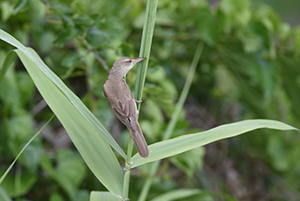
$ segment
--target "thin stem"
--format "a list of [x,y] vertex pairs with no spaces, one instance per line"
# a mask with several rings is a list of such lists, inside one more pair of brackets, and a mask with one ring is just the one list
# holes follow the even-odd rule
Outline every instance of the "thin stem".
[[[135,88],[134,95],[136,99],[137,100],[141,100],[143,91],[146,74],[147,71],[150,54],[153,35],[156,16],[156,12],[157,8],[158,0],[148,0],[147,2],[145,18],[142,36],[142,38],[139,56],[142,57],[146,57],[147,59],[138,66],[137,77],[135,84]],[[127,160],[125,166],[125,173],[123,185],[123,199],[129,198],[128,197],[130,177],[130,171],[131,165],[129,162],[131,159],[133,147],[133,142],[132,138],[130,138],[127,151]],[[138,109],[139,112],[141,103],[137,103]]]
[[146,200],[146,198],[147,196],[153,181],[154,177],[153,177],[155,173],[156,172],[159,165],[159,161],[155,161],[151,166],[150,172],[149,175],[150,175],[146,180],[144,184],[141,192],[139,196],[138,201]]
[[[146,73],[148,66],[152,42],[153,35],[156,16],[156,12],[157,8],[158,0],[148,0],[147,3],[146,13],[145,17],[145,21],[143,29],[142,38],[139,56],[142,57],[146,57],[147,59],[138,66],[136,83],[135,88],[135,96],[136,100],[141,100],[142,98],[143,90],[145,81]],[[138,110],[140,110],[140,103],[138,103]]]
[[2,176],[1,175],[0,182],[0,186],[1,184],[5,178],[16,162],[21,155],[24,151],[34,139],[38,136],[51,121],[54,117],[54,114],[41,129],[29,140],[21,150],[14,160]]
[[168,124],[167,128],[163,135],[163,140],[169,139],[171,135],[178,120],[180,112],[182,109],[190,89],[192,81],[193,81],[194,75],[202,53],[203,47],[205,45],[199,44],[194,55],[188,74],[186,80],[185,84],[177,104],[176,105],[175,110],[169,123]]
[[[182,110],[184,103],[186,99],[192,83],[196,69],[200,59],[204,45],[203,45],[199,43],[199,44],[193,58],[186,80],[183,90],[181,94],[178,102],[176,105],[175,110],[172,115],[172,117],[163,135],[163,140],[165,140],[169,139],[171,135],[178,120],[181,109]],[[153,163],[150,170],[150,175],[143,186],[142,190],[138,199],[138,201],[142,201],[146,200],[149,191],[152,184],[154,174],[155,174],[159,165],[160,161],[161,160],[158,160]]]
[[129,188],[130,177],[130,173],[131,169],[129,161],[131,160],[132,153],[133,147],[133,141],[131,137],[128,144],[127,153],[127,159],[126,159],[124,171],[125,171],[123,186],[123,199],[124,199],[128,198]]

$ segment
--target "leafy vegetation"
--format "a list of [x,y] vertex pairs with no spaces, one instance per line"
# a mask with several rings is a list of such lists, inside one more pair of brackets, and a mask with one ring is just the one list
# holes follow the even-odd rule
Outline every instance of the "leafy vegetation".
[[[300,154],[299,137],[295,132],[279,132],[265,129],[235,138],[214,143],[203,148],[198,141],[203,134],[213,132],[219,128],[233,129],[216,138],[211,141],[231,136],[241,126],[243,132],[249,131],[243,125],[243,121],[219,127],[206,132],[200,132],[220,125],[246,119],[275,119],[299,127],[300,110],[298,106],[299,101],[300,27],[292,28],[281,20],[268,6],[262,4],[254,5],[248,0],[222,0],[218,5],[209,5],[205,0],[195,1],[177,1],[159,0],[157,7],[156,22],[144,88],[136,89],[136,95],[141,96],[137,91],[143,89],[143,101],[140,114],[140,123],[151,149],[158,151],[163,150],[159,143],[162,139],[175,138],[162,144],[166,151],[149,157],[149,162],[171,156],[160,163],[141,165],[147,163],[135,155],[131,161],[138,171],[131,170],[129,194],[130,200],[173,200],[177,198],[181,200],[287,200],[299,200],[300,172],[298,159]],[[51,117],[53,111],[59,120],[52,121],[37,139],[31,142],[0,186],[0,200],[18,199],[23,200],[89,200],[91,190],[109,191],[114,194],[93,192],[91,198],[113,199],[122,194],[123,176],[121,172],[125,155],[106,130],[110,130],[125,151],[130,140],[128,131],[119,128],[102,93],[102,86],[108,75],[108,69],[117,58],[124,56],[137,57],[140,48],[147,2],[132,0],[127,1],[55,0],[5,0],[0,2],[0,16],[1,39],[8,43],[0,42],[1,71],[7,68],[5,75],[0,73],[0,148],[0,176],[4,173],[22,148]],[[171,147],[182,140],[193,136],[196,141],[193,146],[199,148],[174,156],[172,155],[183,152]],[[245,124],[251,128],[268,127],[282,129],[292,129],[278,122],[252,121]],[[181,94],[186,79],[194,82],[186,90],[188,97],[183,109],[175,105]],[[134,70],[126,77],[133,92],[136,78],[140,79],[141,73]],[[7,53],[14,48],[8,42],[20,50],[15,50],[28,72],[24,70],[20,61],[14,62],[14,53]],[[62,130],[62,124],[86,163],[82,161],[78,153]],[[174,118],[174,111],[178,111],[173,126],[168,125],[169,120]],[[194,62],[195,72],[190,70],[191,63],[198,56],[199,63]],[[32,47],[38,54],[27,49],[23,45]],[[118,152],[115,156],[107,142]],[[188,137],[181,134],[199,132]],[[6,32],[18,39],[14,42]],[[85,103],[85,107],[72,91]],[[203,45],[201,53],[196,49]],[[171,132],[162,134],[171,127]],[[47,102],[51,110],[45,104],[43,97]],[[111,167],[103,174],[104,168]],[[187,145],[193,144],[191,138]],[[94,155],[88,154],[95,151]]]

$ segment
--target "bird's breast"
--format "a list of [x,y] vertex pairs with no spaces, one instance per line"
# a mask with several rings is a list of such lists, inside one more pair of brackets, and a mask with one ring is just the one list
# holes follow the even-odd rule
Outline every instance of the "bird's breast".
[[131,96],[131,92],[128,86],[124,80],[123,79],[119,80],[114,80],[108,79],[105,83],[103,87],[106,95],[107,96],[115,100],[120,100],[120,101],[125,98],[129,95]]

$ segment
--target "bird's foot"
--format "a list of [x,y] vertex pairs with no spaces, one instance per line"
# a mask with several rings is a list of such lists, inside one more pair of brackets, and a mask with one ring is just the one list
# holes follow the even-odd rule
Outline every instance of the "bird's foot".
[[142,100],[136,100],[135,98],[136,103],[142,103]]

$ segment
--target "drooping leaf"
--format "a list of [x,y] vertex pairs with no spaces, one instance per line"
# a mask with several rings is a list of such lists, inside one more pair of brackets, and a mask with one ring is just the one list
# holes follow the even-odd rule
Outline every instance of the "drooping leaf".
[[20,49],[15,51],[18,55],[40,92],[50,107],[54,112],[68,133],[76,147],[91,170],[107,189],[117,195],[121,195],[122,191],[123,173],[117,160],[108,143],[109,142],[123,157],[125,154],[102,125],[91,113],[80,100],[80,99],[71,92],[65,85],[43,62],[33,50],[25,47],[15,39],[5,32],[0,29],[0,39],[1,39]]
[[281,122],[272,120],[247,120],[243,121],[222,125],[207,131],[191,134],[182,135],[182,136],[161,142],[155,143],[149,146],[149,158],[142,158],[137,154],[132,157],[131,163],[131,167],[135,167],[151,162],[158,160],[178,154],[207,144],[215,141],[232,137],[260,128],[267,128],[281,130],[293,130],[297,129],[293,127]]
[[[23,52],[16,50],[16,51],[40,92],[43,97],[49,106],[56,115],[64,127],[81,155],[89,167],[102,184],[110,191],[121,196],[122,188],[123,175],[119,164],[109,145],[99,133],[92,127],[90,122],[82,116],[79,110],[77,110],[67,97],[54,84]],[[32,52],[30,53],[37,57],[36,53]]]
[[[52,72],[38,56],[37,54],[33,55],[33,53],[27,48],[14,38],[2,30],[0,30],[0,39],[12,45],[17,48],[21,51],[35,64],[37,68],[41,70],[46,77],[58,88],[75,108],[80,112],[84,119],[86,119],[97,132],[124,158],[127,158],[124,152],[109,133],[105,128],[88,109],[74,93],[70,91],[64,83]],[[9,57],[9,61],[13,60]],[[0,79],[2,75],[0,72]],[[9,67],[4,67],[5,69]],[[4,71],[4,75],[5,73],[7,71]]]
[[176,200],[189,197],[198,194],[202,192],[202,191],[198,189],[180,189],[172,191],[171,191],[156,197],[150,201],[169,201]]

